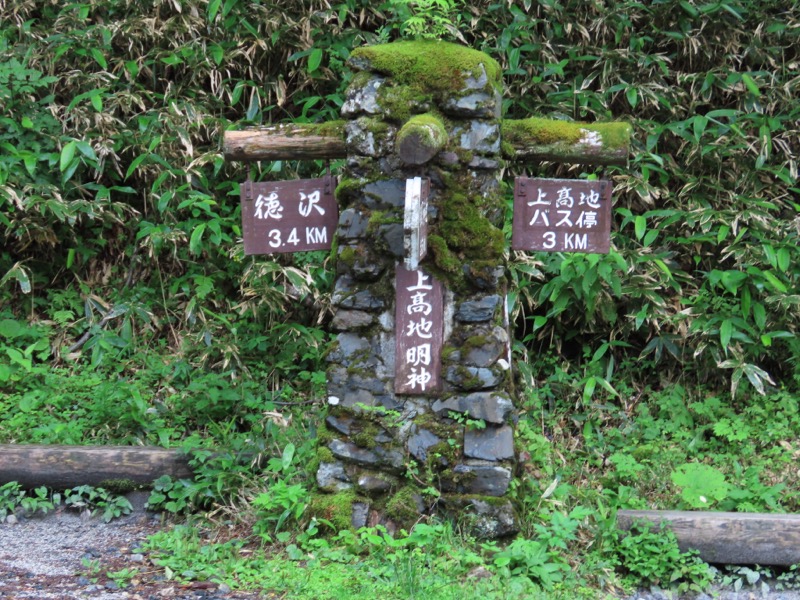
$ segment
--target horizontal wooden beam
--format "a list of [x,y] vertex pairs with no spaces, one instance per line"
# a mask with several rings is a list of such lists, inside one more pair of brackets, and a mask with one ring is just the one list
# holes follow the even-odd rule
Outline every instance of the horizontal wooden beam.
[[176,450],[146,447],[97,446],[17,445],[0,445],[0,486],[14,480],[26,488],[45,486],[56,489],[66,489],[81,485],[88,485],[100,487],[110,485],[114,482],[126,482],[138,486],[149,487],[154,480],[164,475],[168,475],[175,479],[193,477],[186,455]]
[[675,534],[681,551],[697,550],[702,559],[710,563],[753,565],[791,565],[800,563],[800,515],[786,514],[636,510],[620,510],[617,515],[618,528],[628,531],[635,522],[643,522],[656,526],[663,523]]
[[345,143],[344,121],[336,121],[325,125],[302,124],[282,124],[269,127],[236,131],[228,131],[224,132],[223,149],[226,160],[252,161],[261,160],[271,161],[284,160],[307,160],[344,158],[347,154]]
[[[630,149],[631,127],[626,123],[601,123],[591,124],[536,118],[518,120],[505,119],[501,122],[503,154],[507,159],[520,162],[533,162],[548,161],[571,164],[606,165],[627,165]],[[255,161],[337,159],[347,156],[344,120],[321,124],[285,124],[262,128],[224,132],[223,152],[226,160]]]

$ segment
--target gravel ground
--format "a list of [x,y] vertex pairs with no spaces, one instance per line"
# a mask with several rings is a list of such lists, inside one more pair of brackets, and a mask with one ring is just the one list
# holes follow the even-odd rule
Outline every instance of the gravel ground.
[[[46,516],[27,519],[19,518],[16,523],[0,523],[0,600],[41,600],[251,600],[279,597],[274,595],[239,592],[208,582],[200,582],[184,585],[164,580],[161,571],[150,563],[139,547],[146,537],[159,529],[159,520],[143,511],[143,499],[130,498],[136,509],[133,514],[107,524],[97,517],[88,518],[69,511],[56,511]],[[731,589],[716,588],[708,593],[680,595],[655,588],[638,592],[622,600],[800,600],[800,591],[770,591],[765,593],[760,589],[749,588],[736,592]],[[125,568],[137,570],[137,574],[126,588],[121,589],[104,574],[108,571],[118,571]],[[85,558],[100,565],[95,574],[90,574],[84,562]]]
[[800,600],[800,594],[796,591],[775,591],[763,592],[759,589],[753,589],[741,590],[737,592],[729,589],[715,588],[708,593],[683,595],[683,596],[666,591],[655,589],[648,591],[641,591],[625,599],[628,600]]
[[[256,594],[230,591],[227,587],[205,582],[183,585],[164,580],[160,570],[154,567],[137,548],[144,539],[159,528],[158,520],[140,510],[128,516],[104,524],[101,519],[62,510],[40,517],[11,519],[12,523],[0,523],[0,599],[53,600],[161,600],[168,599],[191,600],[252,600],[260,597]],[[118,571],[127,568],[139,571],[124,590],[105,575],[107,571]],[[83,559],[94,561],[100,566],[95,574],[89,573]]]

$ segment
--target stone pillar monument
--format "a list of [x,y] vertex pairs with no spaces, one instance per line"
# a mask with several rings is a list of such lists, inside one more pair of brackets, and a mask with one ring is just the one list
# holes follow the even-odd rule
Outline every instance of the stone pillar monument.
[[[328,414],[319,436],[317,482],[322,492],[311,505],[312,513],[341,525],[346,515],[353,527],[382,524],[389,528],[408,527],[428,514],[456,515],[479,536],[496,537],[514,533],[517,529],[510,500],[504,499],[514,472],[514,400],[507,313],[503,223],[505,207],[499,188],[501,157],[501,67],[482,52],[443,42],[423,41],[355,49],[349,63],[356,72],[341,112],[345,122],[346,167],[335,194],[340,207],[333,323],[336,339],[328,355]],[[407,197],[413,181],[427,198],[426,257],[409,257]],[[404,343],[403,336],[427,343],[438,331],[443,345]],[[402,303],[398,295],[416,290]],[[438,288],[443,300],[434,298]]]

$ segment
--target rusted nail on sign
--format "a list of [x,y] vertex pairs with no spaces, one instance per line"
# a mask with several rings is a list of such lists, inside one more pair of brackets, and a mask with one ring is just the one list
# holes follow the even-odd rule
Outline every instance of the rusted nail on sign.
[[403,265],[398,265],[396,272],[396,350],[395,393],[407,395],[429,395],[441,391],[441,357],[444,323],[443,298],[444,286],[430,275],[419,269],[409,269]]
[[420,262],[427,255],[428,215],[428,199],[430,191],[430,179],[417,177],[412,179],[408,179],[406,183],[406,189],[404,219],[404,239],[405,265],[412,270],[417,268]]
[[515,182],[514,204],[512,230],[512,248],[516,250],[563,252],[608,253],[610,246],[610,213],[612,184],[604,180],[592,180],[542,179],[518,177]]
[[243,227],[244,249],[246,255],[296,252],[301,251],[330,249],[338,218],[338,209],[334,196],[336,180],[332,175],[317,179],[255,183],[247,180],[240,187]]

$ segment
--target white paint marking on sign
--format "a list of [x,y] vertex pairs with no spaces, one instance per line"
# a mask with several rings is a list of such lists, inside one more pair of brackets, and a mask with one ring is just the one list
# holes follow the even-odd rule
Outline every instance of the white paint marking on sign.
[[426,223],[427,219],[427,198],[423,193],[423,185],[422,178],[407,179],[406,188],[404,222],[404,263],[411,270],[417,269],[421,260],[425,257],[427,249]]

